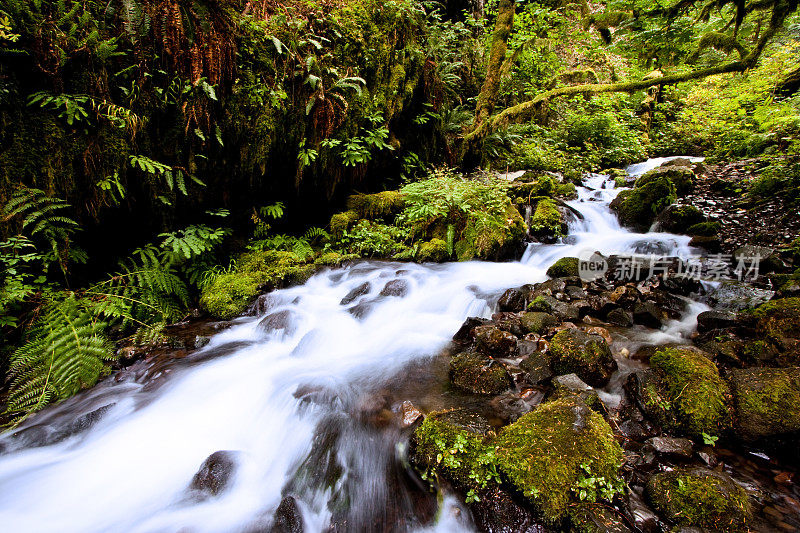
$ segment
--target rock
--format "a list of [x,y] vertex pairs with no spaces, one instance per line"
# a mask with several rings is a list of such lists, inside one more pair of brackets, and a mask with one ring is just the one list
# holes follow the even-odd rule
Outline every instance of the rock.
[[705,221],[705,217],[699,209],[691,205],[679,205],[673,204],[667,208],[658,215],[657,222],[660,228],[667,232],[681,234],[685,234],[689,233],[689,228]]
[[674,186],[678,197],[684,196],[692,190],[695,176],[693,171],[689,167],[677,166],[662,166],[647,172],[637,179],[634,186],[636,188],[640,188],[650,183],[663,179],[668,179]]
[[800,431],[800,368],[751,368],[731,371],[729,378],[732,390],[737,417],[736,435],[747,441],[754,441],[762,438]]
[[472,317],[468,317],[453,337],[453,341],[464,344],[471,343],[474,337],[473,330],[477,327],[491,324],[490,320],[484,318]]
[[254,316],[263,316],[277,305],[279,300],[273,293],[260,294],[248,311],[248,314]]
[[464,352],[455,356],[451,361],[449,371],[450,379],[456,387],[471,393],[488,395],[500,393],[513,386],[513,379],[503,364],[486,356],[473,352]]
[[204,347],[209,344],[210,340],[210,337],[197,335],[194,340],[194,347],[195,349],[199,349]]
[[605,328],[598,326],[591,326],[593,327],[584,328],[585,332],[591,335],[597,335],[601,337],[605,340],[608,345],[612,344],[613,340],[611,336],[609,331]]
[[662,472],[651,477],[646,486],[646,497],[651,506],[663,517],[673,523],[683,526],[693,526],[725,531],[744,530],[752,512],[747,493],[726,474],[702,468],[680,469],[667,472]]
[[521,318],[521,325],[524,332],[529,333],[543,334],[549,329],[558,325],[558,320],[551,314],[540,312],[525,312]]
[[516,312],[523,311],[527,303],[527,296],[528,292],[518,288],[513,288],[505,291],[498,301],[498,309],[501,311]]
[[758,306],[770,300],[774,296],[775,291],[768,290],[755,287],[751,284],[737,281],[724,281],[709,292],[707,297],[709,304],[717,310],[734,312]]
[[738,265],[739,261],[743,261],[745,271],[755,261],[758,265],[758,272],[764,274],[774,272],[780,272],[786,270],[787,266],[775,249],[763,246],[749,245],[745,245],[735,250],[733,254],[734,262],[734,266]]
[[294,320],[293,313],[288,310],[283,310],[268,315],[258,323],[258,328],[265,333],[271,333],[279,331],[288,336],[293,335],[297,329],[297,325]]
[[401,422],[401,427],[406,428],[413,426],[418,420],[424,416],[422,412],[414,406],[412,402],[407,400],[402,402],[399,410],[402,417]]
[[296,500],[293,496],[286,496],[281,501],[275,512],[269,533],[303,533],[304,529],[302,513]]
[[572,393],[580,393],[593,391],[594,389],[583,381],[574,373],[572,374],[562,375],[558,376],[553,380],[553,384],[556,389],[561,389],[564,391]]
[[388,282],[379,293],[380,296],[387,297],[402,297],[408,294],[409,290],[409,285],[406,280],[396,279]]
[[622,191],[611,203],[610,207],[617,212],[621,223],[643,231],[647,230],[659,212],[674,202],[677,197],[675,186],[667,177],[658,177],[640,185],[641,178],[637,181],[634,189]]
[[645,447],[659,454],[676,457],[685,458],[691,458],[693,451],[693,444],[691,440],[683,438],[667,437],[652,437],[645,442]]
[[728,311],[717,311],[714,310],[701,312],[697,317],[697,328],[699,332],[703,333],[711,330],[728,328],[736,326],[738,322],[736,314]]
[[549,379],[553,376],[549,354],[540,352],[534,352],[520,363],[520,368],[526,373],[527,381],[535,385],[543,382]]
[[663,314],[660,308],[654,303],[649,301],[637,303],[634,307],[633,312],[633,319],[634,323],[643,325],[655,329],[659,329],[663,324]]
[[482,492],[478,501],[469,505],[479,531],[491,532],[540,533],[544,531],[529,508],[521,502],[517,500],[517,496],[513,495],[500,487],[494,486],[487,490]]
[[548,523],[556,523],[565,517],[571,506],[579,500],[577,482],[585,475],[605,478],[610,485],[622,489],[622,483],[618,474],[622,459],[622,451],[605,419],[590,409],[578,398],[566,397],[541,405],[512,424],[503,428],[495,441],[498,468],[519,492],[527,497]]
[[693,168],[693,165],[690,159],[678,157],[665,162],[660,165],[661,168],[670,167],[674,166],[679,167]]
[[606,320],[613,325],[621,327],[629,327],[633,325],[633,317],[632,313],[620,308],[616,308],[611,310],[606,316]]
[[565,291],[567,296],[568,300],[582,300],[587,298],[587,294],[585,290],[581,287],[575,286],[567,286]]
[[370,292],[371,286],[369,282],[364,282],[364,283],[353,289],[340,301],[340,305],[347,305],[351,303],[360,297],[369,293]]
[[717,236],[701,236],[697,235],[692,237],[689,243],[689,246],[703,249],[711,253],[719,253],[722,249],[722,244],[720,240]]
[[623,517],[618,514],[613,510],[602,504],[580,504],[570,510],[569,516],[569,520],[572,527],[570,531],[573,533],[633,533],[631,529],[626,525]]
[[503,357],[508,357],[514,354],[517,346],[517,337],[507,331],[502,330],[495,326],[485,325],[487,326],[479,326],[474,329],[477,347],[480,352],[490,356]]
[[429,241],[421,243],[417,252],[416,261],[421,263],[430,262],[443,262],[449,259],[451,255],[447,242],[442,239],[434,238]]
[[191,483],[189,488],[201,498],[205,498],[218,495],[229,485],[236,470],[237,464],[238,452],[232,451],[217,451],[208,457],[201,466],[199,471],[195,475]]
[[577,305],[561,301],[552,296],[547,295],[541,296],[535,298],[528,307],[529,311],[535,311],[549,313],[553,315],[561,321],[575,321],[579,319],[580,315],[580,310]]
[[727,384],[721,377],[715,364],[695,349],[666,347],[659,349],[650,359],[652,370],[632,374],[626,387],[644,413],[664,428],[683,432],[693,437],[700,437],[704,433],[714,436],[721,436],[730,429],[732,422],[730,406],[730,390]]
[[[800,366],[800,298],[795,297],[776,300],[772,300],[763,304],[750,312],[742,313],[746,318],[755,322],[755,330],[758,341],[752,343],[751,347],[762,353],[752,353],[755,360],[770,360],[775,366]],[[774,358],[766,357],[773,348],[776,354]]]
[[579,275],[579,259],[576,257],[565,257],[558,260],[552,265],[548,269],[546,273],[549,277],[554,278],[570,277]]
[[575,373],[587,383],[593,386],[601,387],[608,383],[613,372],[617,369],[617,365],[606,342],[601,336],[591,335],[576,329],[565,329],[556,334],[551,341],[550,350],[552,358],[552,369],[559,374],[566,374]]
[[610,301],[623,308],[630,308],[636,304],[640,299],[642,295],[636,288],[626,285],[622,285],[607,293],[607,297]]
[[527,333],[522,326],[520,313],[502,312],[492,314],[492,321],[497,328],[510,333],[517,337],[523,336]]

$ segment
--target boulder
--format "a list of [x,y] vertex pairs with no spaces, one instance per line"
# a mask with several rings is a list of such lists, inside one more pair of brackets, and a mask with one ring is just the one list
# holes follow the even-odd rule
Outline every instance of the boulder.
[[464,352],[455,356],[450,362],[449,375],[453,384],[460,389],[476,394],[490,395],[502,392],[513,386],[514,382],[506,367],[501,363],[484,355],[473,352]]
[[205,498],[218,495],[228,487],[236,470],[237,464],[238,452],[232,451],[217,451],[208,457],[201,466],[199,471],[195,475],[191,483],[189,488],[201,498]]
[[689,228],[705,221],[705,215],[697,208],[691,205],[681,205],[673,204],[661,212],[658,216],[657,221],[660,228],[667,232],[681,234],[689,234]]
[[604,486],[612,493],[624,491],[624,485],[618,474],[622,459],[622,450],[614,437],[612,429],[601,415],[591,410],[577,397],[565,397],[541,405],[512,424],[502,429],[496,440],[497,466],[516,489],[528,499],[546,522],[554,524],[565,518],[570,508],[583,497],[585,502],[595,501],[599,494],[581,493],[579,481],[588,477],[602,478]]
[[408,294],[409,289],[409,285],[406,280],[398,279],[388,281],[378,295],[385,297],[402,297]]
[[474,337],[474,329],[479,326],[491,325],[491,321],[485,318],[473,317],[468,317],[453,337],[453,341],[458,343],[465,344],[471,343]]
[[658,454],[681,458],[691,458],[693,451],[693,445],[692,441],[688,439],[663,436],[649,438],[645,443],[645,450],[651,450]]
[[281,501],[273,516],[273,520],[268,533],[303,533],[304,529],[302,513],[296,500],[293,496],[286,496]]
[[736,314],[728,311],[719,311],[713,310],[701,312],[697,317],[698,331],[702,333],[712,330],[729,328],[737,325],[738,319]]
[[526,373],[526,377],[528,382],[535,385],[543,382],[549,379],[554,375],[551,366],[551,360],[549,354],[542,352],[534,352],[521,362],[519,366]]
[[508,331],[503,330],[495,326],[487,325],[485,326],[479,326],[474,329],[475,337],[477,348],[481,353],[491,356],[500,357],[509,357],[515,353],[518,338]]
[[659,212],[674,202],[677,197],[675,187],[671,181],[665,177],[659,177],[640,185],[638,179],[635,189],[623,191],[611,202],[610,207],[617,212],[621,223],[643,231],[648,229],[655,219]]
[[753,368],[733,370],[729,377],[737,416],[736,421],[737,435],[747,441],[754,441],[762,438],[800,431],[800,368]]
[[708,293],[707,297],[709,304],[717,310],[734,312],[758,306],[770,300],[774,295],[776,291],[758,288],[749,283],[734,281],[723,281]]
[[726,474],[702,468],[678,469],[657,474],[651,477],[646,486],[645,495],[651,506],[664,518],[677,525],[699,527],[722,531],[744,531],[752,513],[747,493]]
[[558,374],[567,374],[574,373],[587,383],[593,386],[601,387],[608,383],[613,372],[617,369],[617,365],[605,340],[597,335],[591,335],[576,329],[565,329],[556,334],[551,341],[550,352],[552,359],[552,369]]
[[340,305],[347,305],[351,303],[360,297],[369,293],[371,288],[370,282],[365,282],[350,291],[344,296],[340,302]]
[[574,277],[579,275],[579,259],[576,257],[565,257],[558,260],[552,265],[548,269],[546,273],[550,278]]
[[519,288],[513,288],[507,290],[503,293],[498,301],[498,308],[500,311],[513,312],[518,312],[524,310],[527,303],[527,292]]
[[654,302],[648,301],[644,302],[639,302],[634,306],[632,318],[634,323],[643,325],[650,328],[659,329],[663,324],[664,315],[662,311]]
[[[772,363],[779,366],[800,366],[800,298],[794,297],[766,302],[750,312],[742,313],[746,318],[755,322],[755,329],[758,340],[752,346],[760,351],[769,352],[773,350],[775,354]],[[767,358],[754,353],[756,359],[763,360]]]
[[526,312],[521,317],[521,325],[524,332],[529,333],[543,334],[548,330],[558,325],[559,321],[552,315],[544,312]]
[[571,508],[569,515],[569,520],[571,527],[570,531],[573,533],[634,533],[625,523],[624,518],[615,511],[604,505],[596,504],[583,504],[583,503]]
[[293,313],[289,309],[272,313],[268,315],[259,322],[258,327],[262,332],[269,333],[277,332],[279,331],[285,335],[293,335],[297,329],[297,324]]
[[606,319],[610,324],[621,327],[629,327],[633,325],[633,314],[621,308],[617,308],[613,309],[607,314]]
[[662,166],[647,172],[637,179],[634,186],[638,188],[645,186],[650,183],[663,179],[668,179],[674,186],[677,194],[680,198],[691,192],[694,184],[694,173],[689,167],[679,166]]

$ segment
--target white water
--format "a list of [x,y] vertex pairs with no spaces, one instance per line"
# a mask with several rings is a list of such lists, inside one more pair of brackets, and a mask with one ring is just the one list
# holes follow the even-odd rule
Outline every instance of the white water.
[[[172,373],[158,389],[131,382],[104,384],[42,414],[41,424],[59,424],[74,418],[81,405],[91,400],[95,407],[115,403],[95,427],[52,446],[26,448],[7,435],[0,440],[10,450],[0,457],[0,525],[5,532],[209,532],[263,530],[285,493],[293,493],[302,508],[307,532],[327,530],[337,504],[348,500],[347,527],[364,529],[385,519],[386,501],[408,511],[414,507],[394,487],[398,466],[393,439],[352,420],[371,391],[402,371],[409,362],[436,356],[468,316],[490,316],[492,302],[506,288],[545,280],[544,270],[559,257],[575,256],[586,250],[608,253],[642,253],[657,249],[672,255],[689,255],[688,237],[665,234],[633,234],[620,227],[607,205],[618,191],[602,175],[588,177],[576,200],[569,203],[585,217],[572,223],[567,244],[531,246],[520,262],[423,265],[372,262],[317,274],[304,285],[277,292],[271,313],[288,309],[294,331],[267,334],[258,327],[260,318],[240,318],[234,327],[215,336],[203,350],[210,354],[230,343],[243,342],[233,353]],[[187,488],[205,458],[217,450],[239,450],[239,465],[232,485],[219,496],[200,503],[187,497]],[[462,531],[469,527],[468,513],[446,498],[436,531]],[[668,340],[691,327],[699,308],[693,308],[685,321],[672,323],[656,334]],[[409,289],[405,297],[378,297],[387,281],[405,279]],[[326,460],[340,464],[342,475],[329,487],[324,483]],[[344,307],[339,303],[349,291],[369,281],[370,291]],[[293,396],[298,387],[320,391],[318,402],[302,403]],[[356,305],[364,312],[359,319],[347,310]]]

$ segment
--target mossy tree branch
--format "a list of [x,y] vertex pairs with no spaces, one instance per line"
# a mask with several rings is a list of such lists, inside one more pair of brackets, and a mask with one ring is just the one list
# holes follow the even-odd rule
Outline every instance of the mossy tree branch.
[[492,37],[486,77],[478,95],[475,119],[475,124],[481,124],[492,114],[502,78],[502,70],[507,50],[507,43],[512,29],[515,10],[515,0],[499,0],[498,12]]

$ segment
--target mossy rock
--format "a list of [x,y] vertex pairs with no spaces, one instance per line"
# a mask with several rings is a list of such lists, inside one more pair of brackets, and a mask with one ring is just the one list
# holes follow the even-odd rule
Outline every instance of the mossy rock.
[[591,386],[600,387],[608,383],[613,372],[617,369],[617,365],[605,340],[598,335],[591,335],[577,329],[564,329],[556,334],[552,339],[550,345],[550,351],[553,371],[557,374],[569,374],[574,373]]
[[316,268],[291,252],[270,250],[263,252],[253,252],[244,254],[237,259],[235,270],[216,277],[202,292],[200,298],[200,306],[216,318],[229,319],[241,314],[260,292],[285,286],[290,284],[305,282],[313,273]]
[[686,234],[696,236],[702,236],[709,237],[717,235],[721,229],[721,223],[717,221],[709,221],[705,222],[702,222],[692,225],[686,229]]
[[371,194],[361,194],[351,195],[347,200],[347,204],[348,210],[353,211],[361,218],[373,219],[391,217],[400,213],[404,208],[406,204],[404,194],[399,191],[383,191],[383,192]]
[[529,333],[542,334],[549,329],[558,325],[558,320],[551,314],[544,312],[535,312],[526,312],[521,317],[521,325],[524,331]]
[[800,368],[751,368],[733,370],[729,376],[737,415],[736,419],[737,435],[746,440],[751,441],[792,432],[800,431]]
[[452,383],[458,388],[474,394],[491,395],[506,391],[513,386],[513,379],[503,364],[484,355],[474,352],[463,352],[453,357],[450,363],[449,374]]
[[[616,441],[611,428],[602,416],[593,411],[577,398],[565,397],[539,406],[502,430],[496,441],[497,447],[497,465],[518,491],[527,497],[547,523],[555,524],[565,518],[571,505],[580,500],[581,484],[585,484],[587,479],[593,478],[612,491],[621,490],[622,484],[619,474],[622,458],[622,449]],[[591,495],[584,492],[584,501],[592,501],[599,496],[594,491]]]
[[731,428],[732,420],[730,406],[731,398],[729,386],[721,377],[715,364],[698,350],[685,348],[661,348],[650,359],[650,363],[655,372],[655,379],[644,385],[641,400],[649,414],[669,429],[676,429],[694,437],[701,437],[703,433],[714,436],[722,435]]
[[664,231],[681,234],[688,233],[689,228],[705,221],[705,215],[697,208],[691,205],[671,205],[659,214],[658,219],[660,225]]
[[476,489],[482,486],[476,479],[485,480],[489,477],[491,462],[486,459],[492,456],[493,449],[486,435],[490,432],[490,427],[485,421],[476,415],[459,410],[430,413],[421,425],[417,427],[411,439],[411,461],[425,478],[430,478],[432,474],[443,476],[461,490]]
[[360,218],[359,214],[355,211],[350,210],[341,213],[337,213],[332,216],[329,223],[331,234],[334,238],[341,238],[345,232],[351,228]]
[[794,297],[768,301],[745,314],[754,320],[757,338],[773,346],[777,352],[772,364],[780,366],[800,366],[800,297]]
[[448,248],[447,242],[441,239],[433,239],[421,244],[417,253],[416,260],[419,262],[442,262],[449,259],[450,255]]
[[670,180],[664,177],[659,177],[631,190],[621,191],[609,207],[617,211],[621,223],[642,230],[648,229],[655,219],[658,213],[673,203],[677,198],[675,187]]
[[583,503],[571,508],[569,513],[570,533],[632,533],[632,531],[625,523],[623,517],[618,514],[607,506],[602,504],[587,504]]
[[562,214],[559,210],[556,202],[549,198],[540,198],[537,203],[529,224],[531,233],[541,240],[552,240],[563,235],[566,225]]
[[684,196],[692,190],[695,176],[693,171],[689,167],[677,166],[663,166],[649,171],[638,178],[635,183],[635,188],[639,188],[656,181],[663,179],[667,179],[674,185],[677,196]]
[[463,233],[464,237],[455,243],[454,250],[459,261],[467,261],[475,259],[496,260],[511,255],[520,248],[526,235],[526,228],[524,220],[516,208],[509,201],[502,220],[495,220],[493,224],[480,223],[475,217],[470,217]]
[[579,259],[576,257],[564,257],[559,259],[546,270],[546,275],[552,278],[569,277],[575,277],[579,275]]
[[751,506],[746,492],[729,477],[725,474],[702,468],[685,469],[679,468],[672,471],[657,474],[650,478],[646,486],[645,495],[651,506],[663,517],[676,525],[708,528],[718,531],[744,531],[752,512]]

